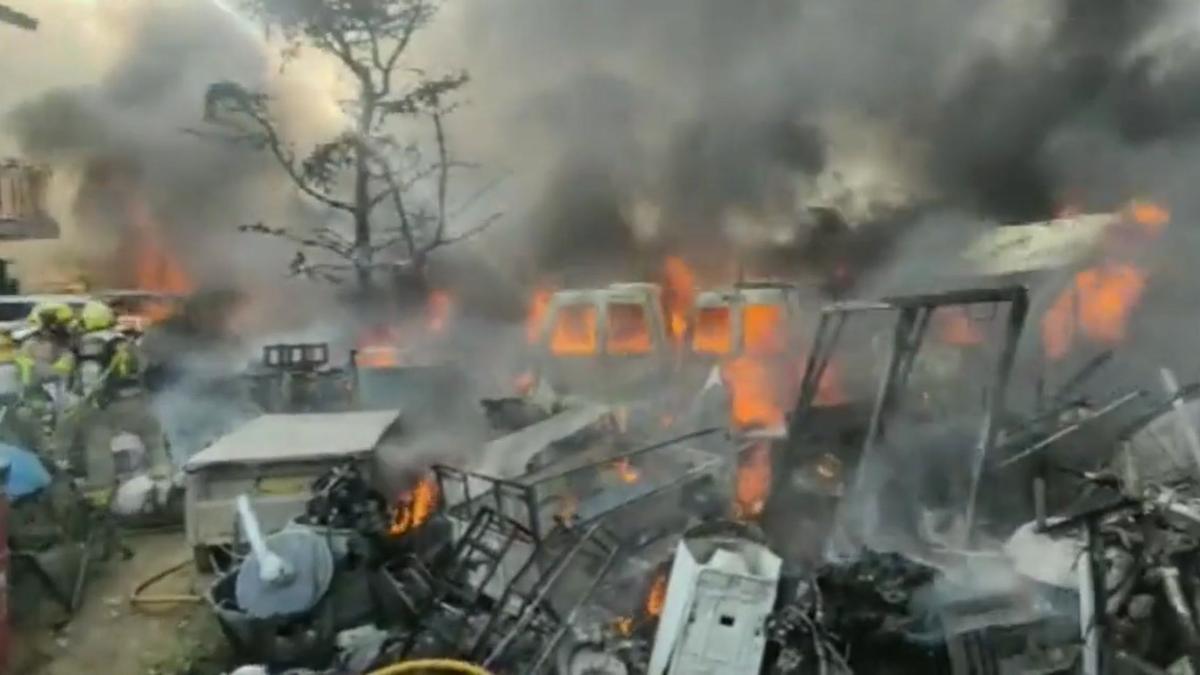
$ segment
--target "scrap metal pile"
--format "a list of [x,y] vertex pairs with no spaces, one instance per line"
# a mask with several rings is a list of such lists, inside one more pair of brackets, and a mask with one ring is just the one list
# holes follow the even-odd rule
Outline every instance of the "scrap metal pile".
[[[337,468],[315,483],[305,512],[273,535],[259,536],[249,501],[241,502],[242,530],[255,545],[216,582],[209,600],[243,661],[313,673],[367,673],[420,659],[453,659],[497,673],[1055,673],[1175,673],[1199,656],[1195,565],[1200,546],[1200,446],[1197,389],[1170,385],[1163,397],[1129,389],[1095,400],[1081,392],[1112,355],[1092,357],[1029,410],[1013,404],[1014,361],[1030,305],[1024,286],[994,286],[826,306],[792,392],[796,403],[780,417],[747,404],[747,424],[703,427],[712,386],[699,386],[689,401],[669,389],[617,404],[613,394],[546,404],[537,387],[581,391],[588,384],[577,364],[544,363],[526,397],[484,402],[495,436],[471,466],[431,465],[411,477],[397,500],[386,499],[374,481],[351,468]],[[846,352],[879,354],[868,373],[868,397],[856,401]],[[586,333],[550,330],[551,340],[586,339]],[[725,406],[748,391],[727,381]],[[620,288],[620,302],[636,302],[642,289]],[[947,348],[969,350],[968,361]]]
[[[504,366],[514,392],[479,401],[467,357],[423,360],[392,330],[367,330],[343,365],[328,344],[269,344],[250,371],[213,376],[215,405],[181,406],[196,423],[166,430],[180,455],[185,529],[199,569],[218,575],[205,596],[238,661],[274,672],[360,675],[429,659],[468,664],[494,674],[988,673],[1187,673],[1200,653],[1200,535],[1200,386],[1179,386],[1167,370],[1153,392],[1125,386],[1103,375],[1121,358],[1118,339],[1141,286],[1113,288],[1138,277],[1089,268],[1041,298],[1035,270],[988,249],[999,279],[945,282],[934,290],[855,301],[820,302],[789,282],[758,281],[699,291],[682,260],[668,258],[663,284],[625,283],[590,289],[539,288],[530,303],[525,350]],[[52,538],[102,558],[111,548],[102,509],[79,514],[85,526]],[[17,560],[35,548],[26,526],[16,528]],[[50,489],[16,506],[50,508]],[[439,312],[424,337],[440,337],[449,319]],[[63,591],[65,609],[79,604]]]

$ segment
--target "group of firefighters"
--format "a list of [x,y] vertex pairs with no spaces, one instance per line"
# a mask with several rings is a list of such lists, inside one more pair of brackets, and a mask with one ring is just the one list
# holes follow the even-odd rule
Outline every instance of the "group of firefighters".
[[80,480],[89,491],[108,495],[121,479],[150,466],[167,466],[162,431],[148,405],[135,338],[119,329],[115,311],[105,303],[93,299],[76,310],[64,303],[42,303],[33,308],[25,324],[14,330],[0,332],[0,440],[37,452],[43,459]]

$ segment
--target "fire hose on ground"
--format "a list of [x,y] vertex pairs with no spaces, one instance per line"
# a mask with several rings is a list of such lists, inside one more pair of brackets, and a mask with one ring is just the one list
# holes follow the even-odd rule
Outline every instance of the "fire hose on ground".
[[417,673],[428,670],[438,670],[469,675],[492,675],[490,672],[477,665],[462,661],[447,659],[422,659],[395,664],[373,671],[367,675],[399,675],[411,673]]
[[202,600],[201,596],[193,594],[173,594],[145,595],[145,591],[158,582],[174,573],[179,571],[191,564],[191,559],[182,561],[156,573],[139,584],[129,598],[130,603],[133,607],[144,611],[151,606],[190,604],[200,603]]

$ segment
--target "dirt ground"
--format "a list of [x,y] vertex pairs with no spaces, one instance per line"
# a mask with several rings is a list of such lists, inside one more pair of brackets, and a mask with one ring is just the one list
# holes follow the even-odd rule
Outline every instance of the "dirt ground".
[[[191,557],[180,532],[168,533],[129,535],[126,543],[134,552],[132,559],[110,561],[97,571],[86,590],[82,608],[64,627],[23,631],[14,635],[15,657],[13,675],[79,675],[85,673],[118,673],[124,675],[208,675],[222,672],[214,661],[219,658],[223,640],[217,626],[203,605],[192,603],[160,605],[145,609],[135,608],[129,599],[138,585],[156,573]],[[176,594],[196,595],[207,586],[207,580],[198,578],[190,565],[151,587],[145,595]]]

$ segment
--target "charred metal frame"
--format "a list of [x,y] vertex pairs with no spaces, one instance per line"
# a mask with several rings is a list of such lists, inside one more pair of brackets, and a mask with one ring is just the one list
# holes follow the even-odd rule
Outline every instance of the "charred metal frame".
[[966,513],[968,537],[973,523],[977,488],[985,461],[997,443],[999,422],[1005,418],[1007,411],[1007,393],[1017,348],[1029,311],[1028,290],[1023,286],[1013,286],[961,289],[938,293],[888,297],[876,302],[853,301],[830,304],[823,309],[804,372],[797,401],[789,422],[789,437],[797,437],[807,423],[815,403],[821,381],[827,370],[847,320],[854,314],[880,311],[897,312],[887,370],[879,386],[868,427],[859,466],[871,460],[906,387],[933,313],[945,307],[979,305],[1009,305],[1006,330],[994,378],[988,391],[987,407],[972,469],[972,484]]
[[[529,673],[537,673],[549,660],[580,609],[589,601],[602,580],[615,563],[621,548],[598,522],[582,531],[559,526],[556,541],[567,541],[567,546],[553,548],[537,541],[517,571],[490,604],[482,603],[486,590],[517,540],[531,541],[531,533],[515,520],[484,506],[476,511],[455,544],[446,563],[434,573],[417,560],[408,561],[405,581],[417,583],[431,592],[419,603],[404,599],[413,616],[428,617],[452,600],[465,610],[458,614],[453,631],[426,624],[443,646],[488,666],[503,660],[521,635],[531,630],[541,630],[549,634],[532,658],[536,665]],[[562,619],[549,610],[548,598],[571,563],[586,549],[601,559],[600,567],[586,589],[577,597],[568,613]],[[484,611],[484,624],[466,644],[459,644],[454,632],[465,627],[471,615],[471,610]],[[480,560],[484,563],[481,578],[473,583],[463,583],[462,578]],[[413,631],[400,650],[403,655],[409,655],[421,632]],[[499,534],[503,539],[498,546],[486,540],[489,533]]]
[[[681,443],[725,431],[722,427],[712,427],[691,432],[649,445],[609,455],[555,471],[537,472],[531,480],[505,479],[443,465],[433,467],[441,495],[453,494],[445,490],[449,484],[460,487],[461,501],[447,506],[453,515],[468,520],[482,507],[492,508],[498,513],[521,520],[516,511],[524,511],[524,524],[536,544],[542,542],[550,532],[543,526],[541,510],[538,499],[539,488],[549,482],[588,472],[593,472],[622,459],[627,459],[665,449]],[[670,481],[590,519],[574,523],[575,527],[587,526],[642,501],[685,486],[693,479],[713,469],[717,462],[715,458],[692,468]],[[477,494],[472,494],[472,481],[484,488]]]
[[[455,488],[460,501],[443,506],[449,513],[468,522],[462,537],[456,544],[445,574],[426,574],[437,591],[425,605],[435,605],[453,596],[468,604],[477,605],[486,585],[494,578],[502,560],[518,539],[532,545],[532,549],[492,604],[483,624],[464,651],[464,655],[488,668],[503,662],[523,634],[535,629],[547,632],[535,655],[531,656],[529,674],[543,673],[553,662],[553,656],[583,607],[589,602],[624,550],[620,540],[603,525],[611,515],[642,501],[685,486],[720,463],[720,458],[705,461],[667,482],[583,522],[569,523],[560,520],[550,528],[543,527],[537,489],[547,482],[611,465],[614,461],[639,456],[725,430],[714,426],[678,436],[664,441],[553,470],[538,473],[526,481],[499,478],[443,465],[432,467],[441,495],[448,495],[447,487]],[[561,617],[546,613],[548,599],[572,563],[584,552],[599,563],[583,591],[574,597],[569,610]],[[486,562],[481,581],[468,590],[453,588],[453,576],[467,569],[475,554],[481,554]],[[502,542],[498,548],[483,541],[487,531],[501,532]],[[438,583],[439,576],[451,583]],[[553,621],[547,626],[545,620],[548,615]]]

